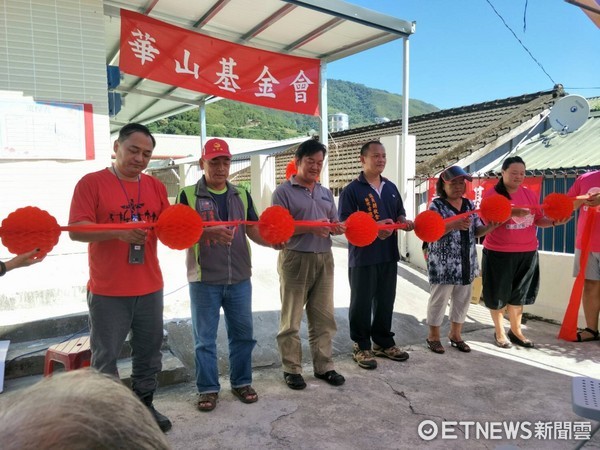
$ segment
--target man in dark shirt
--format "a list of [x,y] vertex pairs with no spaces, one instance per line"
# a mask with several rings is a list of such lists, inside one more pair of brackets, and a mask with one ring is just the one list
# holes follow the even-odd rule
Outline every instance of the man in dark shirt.
[[[390,230],[380,230],[377,239],[370,245],[360,248],[349,243],[349,275],[351,294],[349,313],[350,336],[353,341],[353,358],[362,369],[375,369],[377,365],[374,355],[388,358],[397,361],[408,360],[409,354],[396,347],[391,328],[397,278],[397,263],[400,258],[398,247],[397,232]],[[384,146],[378,141],[369,141],[361,147],[360,158],[363,169],[359,176],[342,190],[339,201],[339,219],[345,221],[353,212],[363,211],[371,215],[377,223],[388,224],[396,222],[406,223],[406,232],[414,228],[413,222],[405,220],[405,212],[400,194],[396,186],[389,180],[381,176],[386,164],[386,155]],[[371,339],[374,343],[371,351]]]

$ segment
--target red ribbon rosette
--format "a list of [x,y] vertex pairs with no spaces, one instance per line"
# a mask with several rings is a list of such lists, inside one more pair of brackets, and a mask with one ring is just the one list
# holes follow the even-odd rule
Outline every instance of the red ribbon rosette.
[[264,240],[273,245],[287,242],[293,235],[295,228],[294,220],[293,218],[287,209],[279,205],[274,205],[265,209],[260,216],[258,226],[260,235]]
[[551,193],[545,197],[542,205],[544,213],[546,216],[554,221],[561,221],[570,217],[573,212],[573,199],[565,194],[555,193]]
[[155,227],[156,234],[158,238],[163,244],[172,249],[181,250],[189,248],[198,242],[203,231],[202,219],[195,209],[183,204],[177,204],[168,207],[162,212],[157,221]]
[[491,222],[502,223],[506,221],[511,217],[512,211],[512,207],[510,201],[505,197],[501,195],[495,195],[483,199],[480,206],[481,216],[485,221],[487,223]]
[[17,255],[31,251],[39,248],[39,252],[34,257],[41,258],[51,251],[58,241],[60,236],[61,231],[56,219],[47,212],[36,207],[28,206],[16,210],[7,216],[2,222],[0,233],[2,244],[12,253]]
[[439,213],[429,210],[421,212],[417,215],[414,221],[414,231],[417,236],[420,239],[425,242],[433,242],[438,240],[445,234],[445,223],[443,218]]
[[363,247],[369,245],[377,238],[378,230],[377,224],[370,214],[362,211],[356,211],[349,216],[345,222],[346,230],[345,234],[348,242],[357,247]]

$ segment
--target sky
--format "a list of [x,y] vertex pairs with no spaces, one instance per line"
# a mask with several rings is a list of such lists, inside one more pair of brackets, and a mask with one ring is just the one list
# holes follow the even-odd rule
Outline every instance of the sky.
[[[411,22],[416,21],[416,32],[409,37],[409,97],[427,102],[441,109],[447,109],[552,89],[555,83],[562,84],[567,92],[587,97],[600,97],[600,29],[579,8],[561,0],[346,0],[347,2]],[[403,39],[327,64],[327,78],[346,80],[400,94],[402,90]],[[491,3],[544,70],[529,55],[494,11]],[[524,16],[527,27],[523,30]]]

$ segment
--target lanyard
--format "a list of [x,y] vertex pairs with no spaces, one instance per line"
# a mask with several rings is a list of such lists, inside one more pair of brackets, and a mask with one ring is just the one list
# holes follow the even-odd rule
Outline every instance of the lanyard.
[[139,210],[141,197],[141,177],[142,176],[138,175],[138,197],[136,205],[130,205],[130,201],[130,200],[124,185],[121,180],[113,164],[112,169],[122,189],[125,196],[126,201],[129,207],[131,214],[131,220],[135,222],[140,220]]

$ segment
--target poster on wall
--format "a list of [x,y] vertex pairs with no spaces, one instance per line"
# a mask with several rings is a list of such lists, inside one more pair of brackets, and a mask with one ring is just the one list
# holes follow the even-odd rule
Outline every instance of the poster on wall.
[[37,160],[42,159],[65,160],[79,160],[94,159],[92,108],[91,104],[37,101],[30,97],[0,94],[0,160]]

